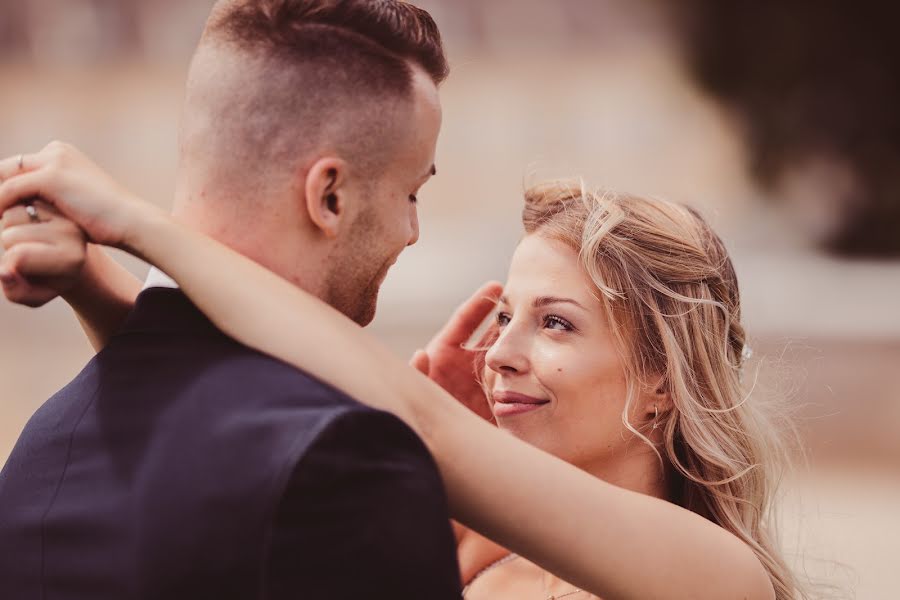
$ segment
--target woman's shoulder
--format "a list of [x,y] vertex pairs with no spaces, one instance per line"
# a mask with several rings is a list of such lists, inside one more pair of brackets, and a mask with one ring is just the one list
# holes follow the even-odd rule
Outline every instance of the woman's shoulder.
[[463,584],[467,585],[471,583],[484,571],[494,566],[508,557],[513,556],[509,550],[505,548],[463,525],[454,522],[454,532],[456,532],[458,555]]

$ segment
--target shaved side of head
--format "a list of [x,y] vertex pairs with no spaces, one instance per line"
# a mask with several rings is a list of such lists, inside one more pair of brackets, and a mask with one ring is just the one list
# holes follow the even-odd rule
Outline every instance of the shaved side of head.
[[[226,0],[216,5],[194,58],[189,75],[181,135],[182,162],[192,164],[192,175],[203,179],[187,183],[193,194],[240,195],[283,189],[313,156],[328,151],[346,160],[360,179],[372,178],[383,168],[408,136],[414,67],[425,71],[436,84],[447,76],[447,67],[437,29],[428,14],[404,2],[356,0]],[[223,210],[240,210],[241,206],[222,206]]]

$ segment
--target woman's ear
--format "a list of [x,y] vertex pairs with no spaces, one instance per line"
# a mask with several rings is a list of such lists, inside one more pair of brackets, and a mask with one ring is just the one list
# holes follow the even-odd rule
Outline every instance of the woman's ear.
[[348,221],[347,212],[348,205],[346,198],[347,168],[346,162],[337,158],[330,157],[317,160],[310,168],[307,174],[305,185],[305,193],[306,207],[311,221],[327,238],[336,238],[343,222]]
[[672,402],[671,395],[668,390],[667,380],[664,376],[660,376],[651,393],[645,395],[644,410],[646,415],[649,420],[653,420],[664,414],[668,413],[672,408]]

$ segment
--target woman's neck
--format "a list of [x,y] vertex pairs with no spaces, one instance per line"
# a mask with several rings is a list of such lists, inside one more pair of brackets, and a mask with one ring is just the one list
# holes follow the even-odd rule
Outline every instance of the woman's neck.
[[642,441],[629,447],[621,456],[604,458],[585,465],[574,465],[602,480],[619,487],[651,496],[671,501],[678,501],[672,497],[671,474],[663,465],[654,451]]

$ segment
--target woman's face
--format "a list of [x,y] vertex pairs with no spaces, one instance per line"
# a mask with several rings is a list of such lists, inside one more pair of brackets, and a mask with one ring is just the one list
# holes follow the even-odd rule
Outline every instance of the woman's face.
[[618,465],[631,444],[638,439],[621,422],[626,396],[625,370],[601,303],[592,294],[593,284],[581,267],[576,252],[566,245],[538,234],[531,234],[522,241],[514,254],[506,286],[498,307],[499,337],[487,353],[485,378],[489,393],[489,404],[499,426],[521,439],[586,470],[607,472]]

